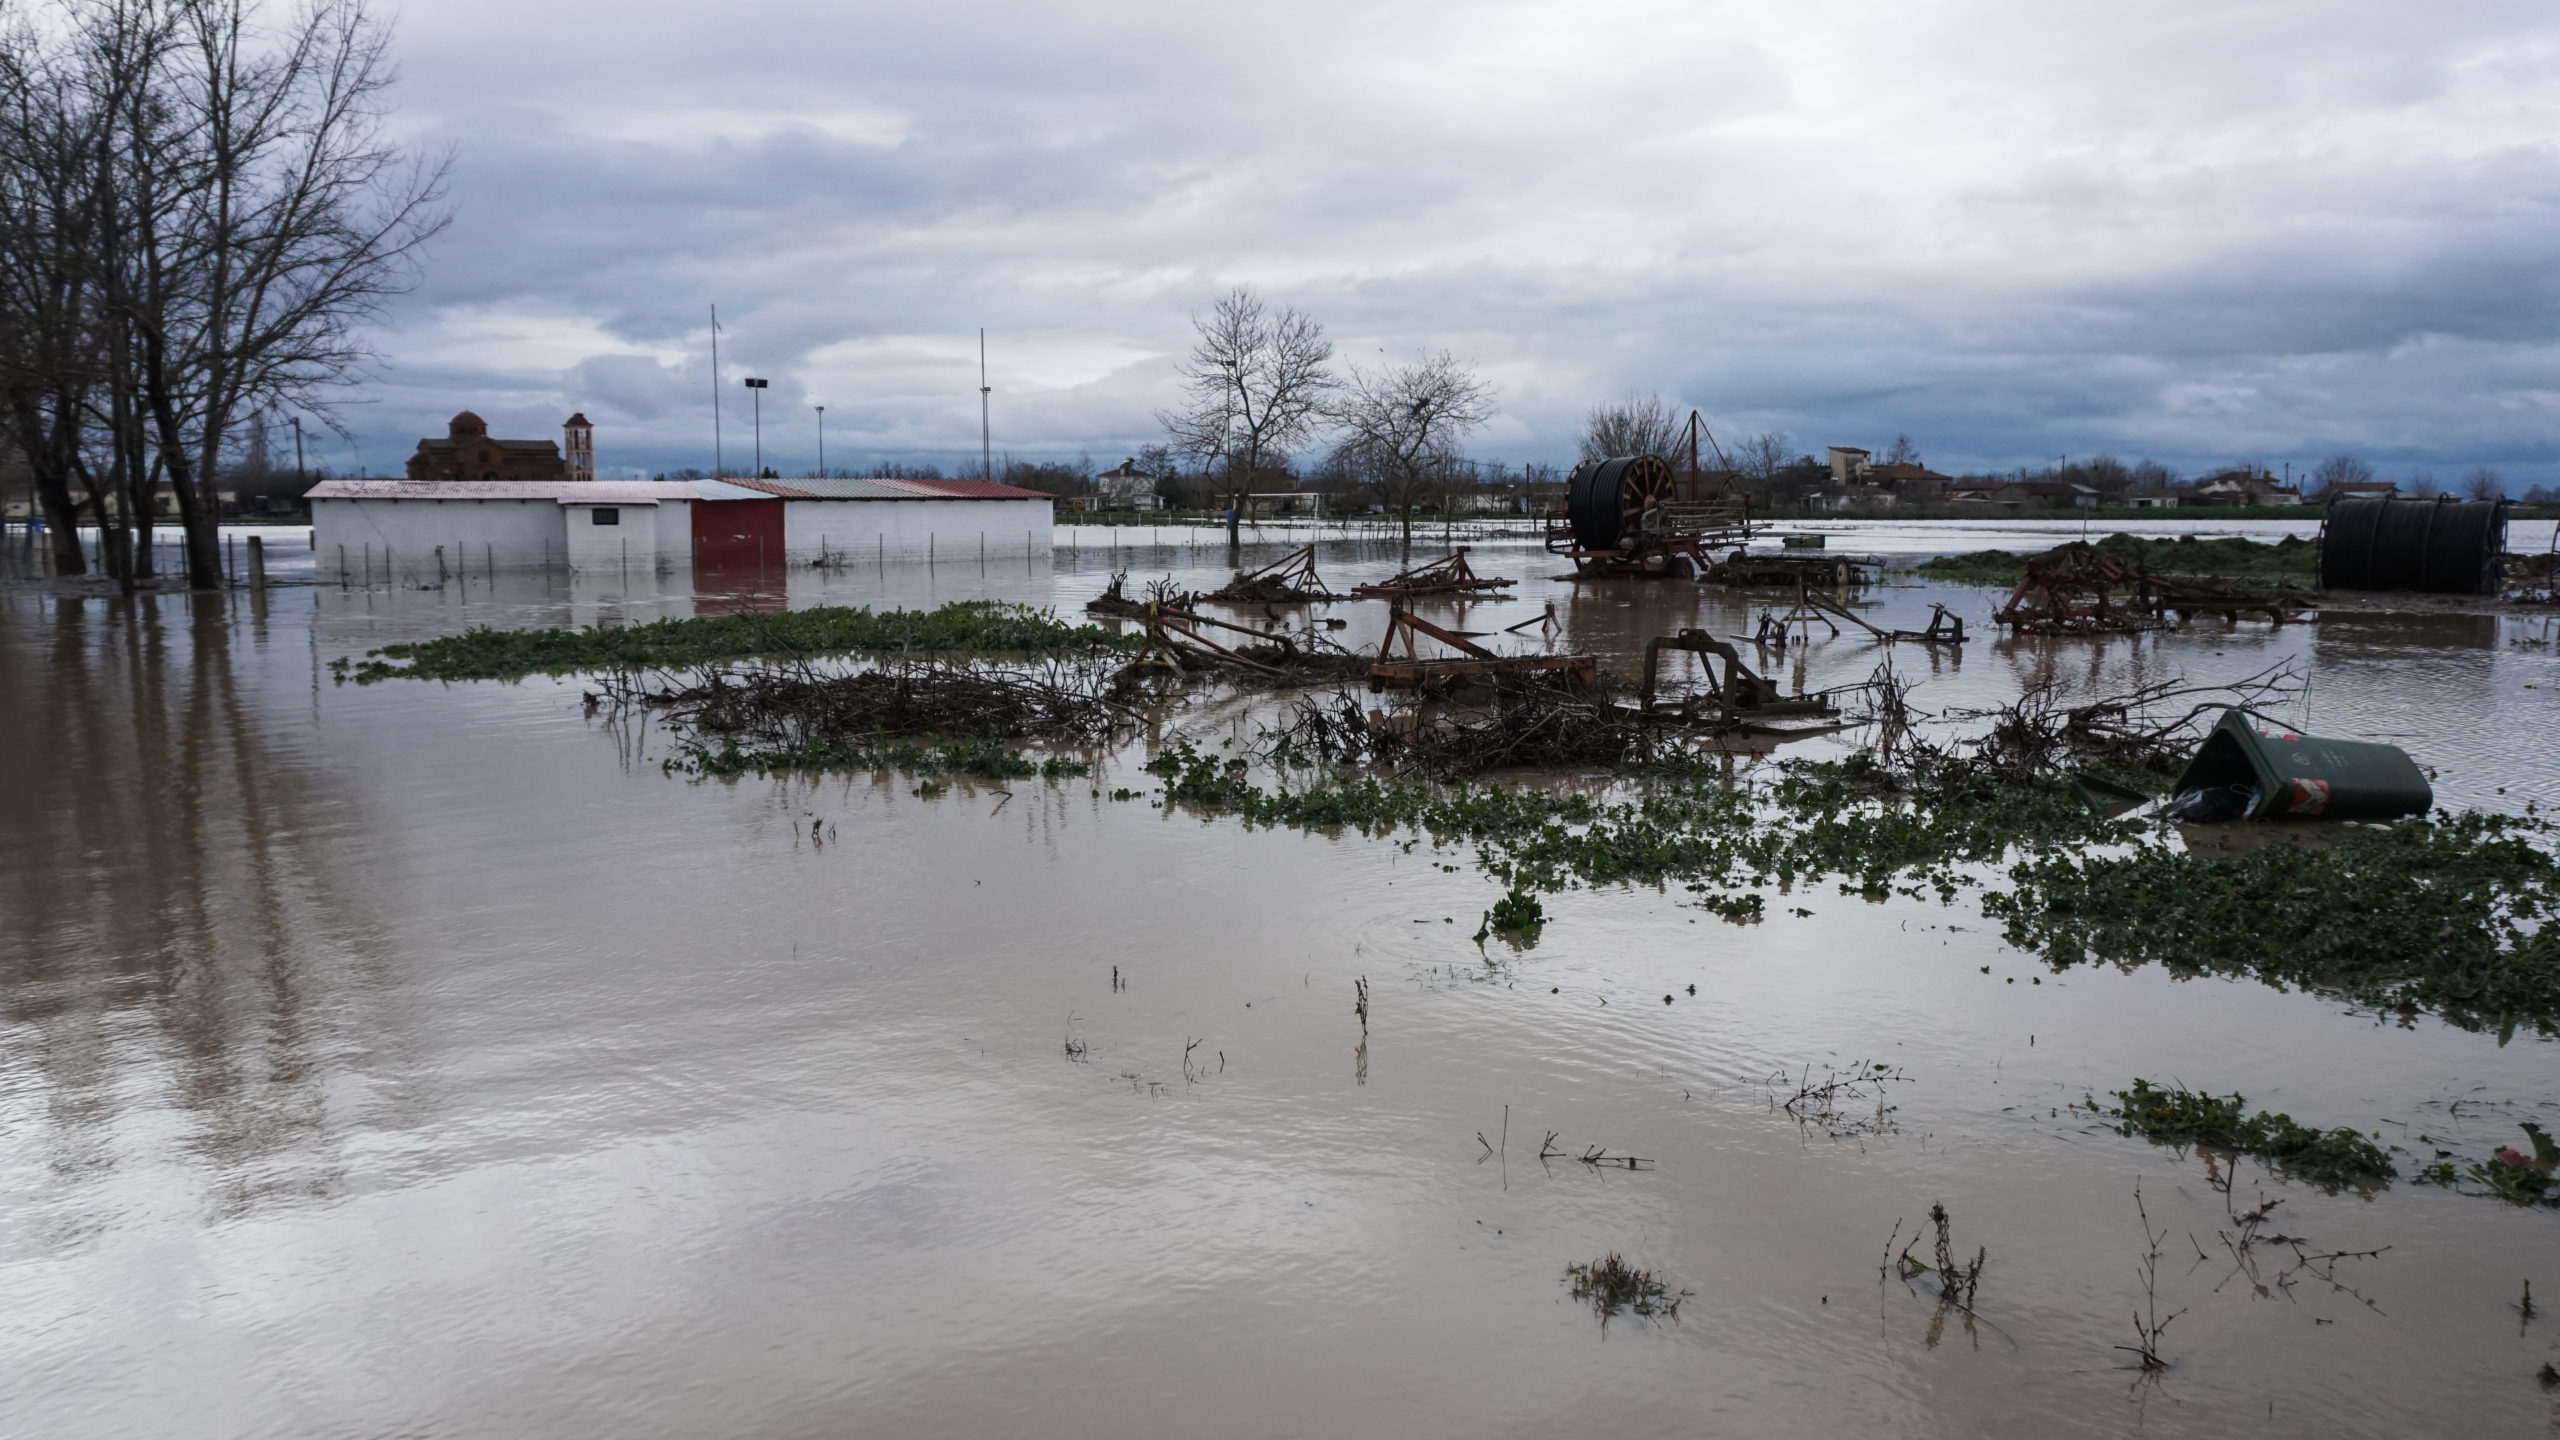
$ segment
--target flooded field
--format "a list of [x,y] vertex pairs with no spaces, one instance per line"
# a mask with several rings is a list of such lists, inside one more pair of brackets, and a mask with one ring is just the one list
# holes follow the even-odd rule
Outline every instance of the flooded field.
[[[1677,887],[1561,890],[1531,946],[1471,938],[1502,890],[1464,845],[1266,829],[1156,806],[1140,743],[1086,777],[923,786],[908,778],[696,780],[665,773],[663,733],[589,715],[581,681],[336,684],[329,662],[467,627],[611,623],[734,609],[1018,599],[1074,614],[1118,572],[1220,584],[1224,551],[1140,530],[1076,536],[1053,562],[854,567],[706,597],[645,575],[603,583],[500,573],[424,592],[286,585],[263,597],[0,600],[0,1409],[12,1433],[73,1436],[655,1435],[2444,1435],[2560,1432],[2560,1394],[2535,1381],[2560,1342],[2560,1215],[2413,1181],[2439,1148],[2469,1164],[2560,1120],[2560,1052],[2525,1026],[2506,1038],[2248,981],[2045,964],[2006,945],[1974,900],[1864,899],[1825,881],[1769,895],[1765,921],[1729,924]],[[2318,733],[2394,740],[2432,771],[2439,804],[2510,813],[2560,804],[2550,618],[2413,608],[2095,640],[1994,638],[1991,590],[1893,578],[1861,614],[1916,629],[1940,602],[1979,629],[1963,653],[1894,650],[1924,711],[1993,707],[2047,681],[2084,696],[2167,675],[2225,683],[2290,662],[2310,683],[2290,718]],[[2125,1136],[2087,1110],[2139,1076],[2212,1090],[2400,1148],[2398,1183],[2339,1193]],[[1684,627],[1747,633],[1762,607],[1684,584],[1570,583],[1533,543],[1484,541],[1476,568],[1521,582],[1501,600],[1420,609],[1480,633],[1555,615],[1557,643],[1632,670],[1648,638]],[[1613,1253],[1657,1276],[1677,1314],[1596,1316],[1566,1274]],[[1968,1313],[1893,1260],[1941,1205],[1957,1262],[1985,1253]],[[1824,528],[1834,549],[1905,555],[2001,544],[1999,527]],[[1776,673],[1809,689],[1865,679],[1884,652],[1817,632]],[[1336,589],[1399,569],[1393,549],[1334,543],[1318,559]],[[1250,709],[1200,704],[1172,721],[1211,738],[1250,733]],[[1384,605],[1337,605],[1344,644],[1375,643]],[[2133,1367],[2137,1312],[2164,1319],[2156,1375]],[[1845,1075],[1884,1077],[1788,1112],[1799,1089]]]

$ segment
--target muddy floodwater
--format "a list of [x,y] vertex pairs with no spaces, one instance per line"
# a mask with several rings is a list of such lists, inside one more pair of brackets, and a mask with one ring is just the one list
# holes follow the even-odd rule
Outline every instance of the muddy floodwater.
[[[1114,572],[1222,582],[1223,548],[1144,529],[1078,536],[1051,561],[857,567],[699,597],[676,580],[483,575],[426,592],[283,584],[263,597],[0,598],[0,1430],[26,1436],[1633,1436],[2522,1435],[2560,1432],[2560,1398],[2534,1376],[2560,1355],[2560,1215],[2412,1182],[2437,1148],[2471,1162],[2560,1117],[2560,1048],[2235,980],[2046,965],[2005,945],[1973,898],[1868,901],[1826,882],[1771,896],[1761,924],[1727,924],[1677,887],[1552,893],[1533,947],[1471,938],[1499,891],[1463,845],[1261,829],[1157,807],[1138,744],[1089,777],[923,787],[909,777],[704,781],[664,773],[664,736],[591,718],[579,682],[333,684],[329,661],[468,626],[615,622],[738,608],[1012,598],[1077,614]],[[2560,804],[2551,619],[2417,607],[2100,640],[1996,639],[1990,591],[1901,577],[1866,595],[1878,623],[1916,628],[1943,602],[1977,627],[1962,655],[1895,650],[1924,710],[1995,705],[2040,682],[2091,695],[2162,674],[2225,682],[2290,662],[2310,683],[2291,717],[2316,732],[2395,740],[2433,771],[2440,804],[2507,811]],[[2207,1088],[2402,1147],[2389,1188],[2331,1195],[2238,1161],[2225,1194],[2204,1159],[2123,1136],[2081,1108],[2139,1076]],[[1653,634],[1747,631],[1762,607],[1683,584],[1571,584],[1534,544],[1493,540],[1472,557],[1516,592],[1422,613],[1491,632],[1555,611],[1559,643],[1629,669]],[[1958,1258],[1986,1252],[1970,1320],[1883,1264],[1943,1204]],[[1662,1278],[1677,1315],[1599,1320],[1564,1275],[1613,1251]],[[1777,671],[1810,687],[1864,679],[1884,652],[1816,631]],[[1896,1081],[1810,1124],[1777,1108],[1801,1080],[1883,1065]],[[1990,527],[1827,528],[1833,550],[1979,549]],[[1393,550],[1337,542],[1319,560],[1337,589],[1399,569]],[[2169,1317],[2159,1377],[2127,1369],[2143,1307]],[[2267,1202],[2287,1244],[2233,1252],[2234,1213]],[[1211,738],[1251,733],[1250,714],[1199,705],[1174,722]],[[1336,606],[1347,642],[1376,634],[1383,605]],[[2136,1190],[2161,1243],[2148,1297]]]

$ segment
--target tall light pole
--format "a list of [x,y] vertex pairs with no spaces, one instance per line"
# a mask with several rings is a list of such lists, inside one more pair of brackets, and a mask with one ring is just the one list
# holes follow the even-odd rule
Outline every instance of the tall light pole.
[[982,479],[992,481],[991,430],[989,415],[989,397],[991,392],[987,382],[985,331],[982,326],[980,334],[981,366],[981,383],[979,390],[982,401]]
[[755,430],[754,452],[755,460],[754,478],[763,479],[763,467],[761,463],[760,418],[760,403],[762,391],[770,386],[766,379],[749,377],[743,381],[744,387],[751,390],[754,402]]
[[714,401],[715,453],[714,477],[726,476],[722,450],[720,392],[718,388],[719,367],[718,344],[720,331],[715,304],[710,307],[712,336],[711,340],[712,358],[711,386]]
[[818,437],[818,463],[817,474],[819,478],[824,478],[827,472],[824,463],[824,438],[823,421],[825,406],[818,404],[815,408],[817,417]]

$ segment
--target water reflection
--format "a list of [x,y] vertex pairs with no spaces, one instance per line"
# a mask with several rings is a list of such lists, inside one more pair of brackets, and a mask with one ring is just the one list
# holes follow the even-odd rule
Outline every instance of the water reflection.
[[328,1194],[340,1181],[350,1073],[397,1090],[396,1047],[382,1031],[378,933],[364,892],[339,865],[337,843],[358,819],[245,692],[231,598],[177,595],[16,607],[0,637],[0,726],[11,758],[0,777],[0,1020],[12,1036],[7,1064],[32,1068],[37,1084],[8,1086],[9,1129],[45,1149],[51,1182],[22,1175],[16,1199],[56,1226],[100,1223],[80,1202],[84,1187],[131,1159],[132,1119],[171,1109],[186,1116],[182,1145],[203,1163],[204,1201],[216,1214],[241,1214],[268,1200]]

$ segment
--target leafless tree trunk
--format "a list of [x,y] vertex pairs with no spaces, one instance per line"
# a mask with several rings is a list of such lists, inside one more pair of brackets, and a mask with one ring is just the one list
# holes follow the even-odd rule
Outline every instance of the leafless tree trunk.
[[1181,373],[1187,395],[1183,406],[1157,415],[1177,451],[1223,467],[1228,477],[1230,542],[1237,543],[1239,517],[1245,496],[1266,463],[1278,460],[1310,437],[1333,383],[1329,367],[1333,348],[1316,320],[1290,305],[1273,312],[1249,289],[1239,287],[1217,301],[1208,315],[1193,319],[1199,337]]
[[186,59],[171,67],[171,99],[186,146],[167,167],[184,182],[183,200],[153,218],[136,319],[144,389],[188,537],[190,583],[202,589],[220,581],[215,475],[233,422],[268,405],[290,406],[327,417],[327,390],[351,382],[371,353],[356,325],[413,284],[419,251],[448,221],[441,203],[449,160],[410,157],[383,135],[390,33],[361,0],[314,0],[272,44],[258,36],[256,0],[174,0]]
[[1354,370],[1343,398],[1331,408],[1331,417],[1344,433],[1341,446],[1346,461],[1375,475],[1386,503],[1399,514],[1403,549],[1411,551],[1413,508],[1459,464],[1458,448],[1465,435],[1491,416],[1494,397],[1491,387],[1446,351],[1418,362],[1370,374]]

